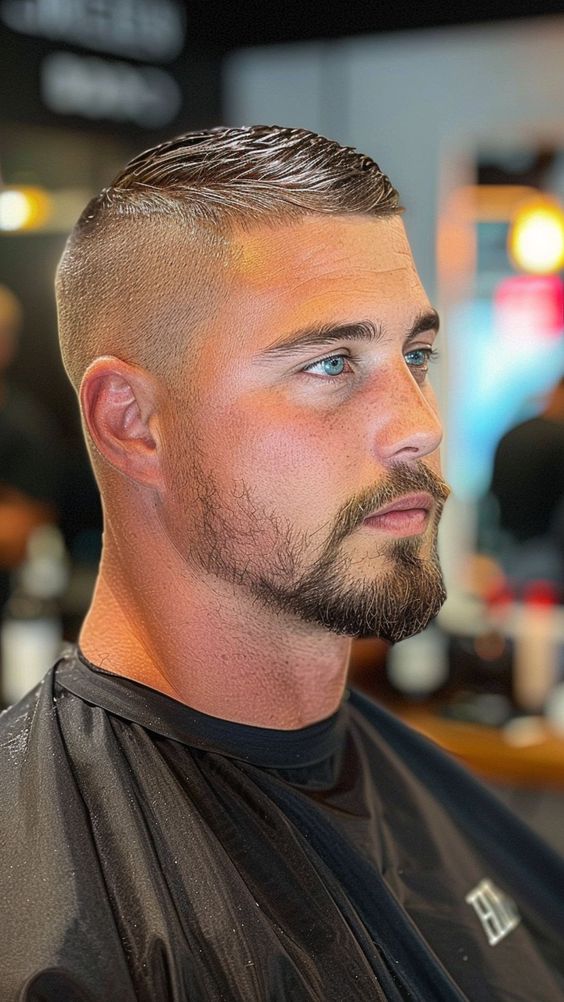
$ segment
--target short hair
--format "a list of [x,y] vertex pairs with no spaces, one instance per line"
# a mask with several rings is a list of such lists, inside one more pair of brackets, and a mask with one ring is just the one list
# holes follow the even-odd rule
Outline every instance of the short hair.
[[[87,364],[100,354],[113,354],[169,377],[177,370],[192,331],[206,319],[197,295],[187,297],[183,315],[173,314],[171,306],[171,282],[180,264],[172,250],[174,240],[181,242],[183,267],[190,267],[194,290],[209,264],[224,253],[231,230],[316,214],[387,216],[400,212],[398,194],[387,177],[370,157],[304,129],[272,126],[224,127],[187,133],[137,155],[102,192],[89,202],[68,239],[57,273],[57,293],[61,349],[66,371],[77,389]],[[168,330],[163,344],[163,325]]]

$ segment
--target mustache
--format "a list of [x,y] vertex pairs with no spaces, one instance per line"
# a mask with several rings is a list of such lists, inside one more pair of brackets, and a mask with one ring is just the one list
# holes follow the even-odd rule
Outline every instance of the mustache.
[[420,460],[412,464],[400,463],[391,468],[388,477],[376,487],[350,500],[339,512],[329,543],[330,547],[338,543],[357,528],[369,514],[379,508],[392,503],[408,493],[426,491],[433,497],[437,507],[437,521],[451,492],[449,485]]

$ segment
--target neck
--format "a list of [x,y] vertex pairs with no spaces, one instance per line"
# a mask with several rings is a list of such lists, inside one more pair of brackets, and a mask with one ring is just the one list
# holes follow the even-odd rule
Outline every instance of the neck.
[[555,395],[543,412],[545,417],[551,420],[558,421],[564,421],[564,394]]
[[[144,545],[106,527],[104,552],[94,597],[80,635],[80,646],[88,659],[106,670],[134,679],[204,713],[228,720],[264,727],[293,730],[327,718],[338,708],[344,692],[351,641],[316,625],[305,624],[262,608],[252,596],[242,595],[235,586],[191,571],[175,551],[160,552],[161,546],[148,534]],[[150,553],[150,575],[142,556]]]

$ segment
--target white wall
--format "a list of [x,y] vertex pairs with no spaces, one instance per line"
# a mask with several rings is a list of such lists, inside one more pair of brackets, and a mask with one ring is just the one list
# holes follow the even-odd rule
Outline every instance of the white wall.
[[478,26],[425,30],[326,42],[304,43],[241,51],[230,57],[225,70],[226,121],[230,124],[260,123],[304,126],[356,147],[373,156],[399,189],[406,211],[406,222],[420,273],[431,297],[436,296],[435,235],[441,166],[452,154],[472,153],[478,143],[522,145],[531,134],[564,136],[564,16]]

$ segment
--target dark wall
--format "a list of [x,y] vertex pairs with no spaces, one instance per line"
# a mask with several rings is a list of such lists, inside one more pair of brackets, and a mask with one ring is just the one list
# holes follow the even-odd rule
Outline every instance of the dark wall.
[[10,371],[10,380],[22,389],[53,418],[58,433],[57,468],[59,522],[72,555],[96,559],[98,545],[96,539],[102,528],[102,517],[99,497],[82,434],[76,397],[62,366],[58,346],[53,280],[55,271],[65,240],[64,235],[36,234],[16,236],[3,235],[0,244],[0,281],[16,293],[24,308],[24,321],[17,358]]

